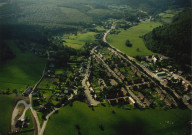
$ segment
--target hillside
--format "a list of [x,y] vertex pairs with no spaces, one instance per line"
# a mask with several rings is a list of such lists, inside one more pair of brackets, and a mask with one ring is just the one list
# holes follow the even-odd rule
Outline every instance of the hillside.
[[181,63],[190,64],[191,58],[191,12],[192,10],[190,9],[189,9],[182,12],[173,18],[172,23],[167,25],[161,26],[155,29],[151,32],[145,35],[144,37],[145,43],[147,48],[154,52],[162,54],[170,57],[175,59],[178,63]]

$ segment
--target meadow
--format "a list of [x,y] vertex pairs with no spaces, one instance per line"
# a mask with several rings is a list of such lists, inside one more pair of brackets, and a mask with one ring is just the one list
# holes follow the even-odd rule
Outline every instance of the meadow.
[[[161,23],[157,22],[143,22],[126,30],[120,29],[119,28],[120,32],[119,34],[109,34],[107,37],[107,41],[113,46],[130,56],[141,56],[150,55],[154,53],[147,49],[142,38],[140,37],[151,31],[155,28],[161,25]],[[132,43],[132,47],[127,47],[125,43],[126,43],[126,40],[128,40]]]
[[0,105],[1,109],[0,114],[1,118],[0,116],[0,134],[3,135],[8,135],[9,126],[10,122],[12,109],[15,95],[14,94],[8,95],[4,95],[0,94]]
[[[75,101],[72,107],[67,106],[59,110],[58,114],[54,114],[50,119],[47,126],[45,131],[45,135],[51,135],[57,132],[57,135],[61,135],[65,134],[70,135],[76,135],[78,130],[77,131],[78,127],[82,135],[129,135],[127,134],[134,135],[155,135],[168,135],[172,134],[177,135],[183,134],[184,135],[190,133],[190,128],[186,126],[188,121],[190,121],[190,110],[171,109],[166,111],[164,110],[153,109],[143,110],[134,109],[132,110],[124,110],[117,107],[107,106],[105,107],[101,105],[93,109],[89,108],[87,104],[81,102]],[[99,129],[99,125],[102,125],[104,130]]]
[[85,45],[85,43],[94,43],[96,42],[95,39],[96,41],[95,37],[96,33],[94,32],[88,32],[84,33],[78,33],[77,36],[73,35],[64,35],[69,38],[67,39],[68,38],[63,39],[65,40],[64,45],[66,45],[76,49],[79,49]]
[[161,17],[161,21],[165,23],[171,23],[172,20],[174,16],[181,12],[183,9],[181,8],[182,9],[174,10],[167,10],[159,14],[157,14]]
[[19,49],[17,47],[14,41],[7,41],[7,43],[11,48],[16,56],[15,58],[8,61],[2,65],[0,67],[0,89],[16,89],[21,90],[23,91],[26,87],[28,85],[32,85],[34,84],[39,80],[46,62],[46,60],[45,58],[41,58],[37,56],[32,53],[27,51],[23,52]]

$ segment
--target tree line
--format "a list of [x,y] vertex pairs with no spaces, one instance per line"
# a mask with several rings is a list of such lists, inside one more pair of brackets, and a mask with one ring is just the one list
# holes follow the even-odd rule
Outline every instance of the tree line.
[[144,42],[145,40],[146,47],[154,52],[162,54],[170,57],[175,59],[176,61],[177,62],[181,64],[190,64],[191,60],[191,25],[192,17],[191,15],[192,9],[187,9],[182,12],[174,17],[171,24],[161,26],[157,28],[156,28],[151,32],[143,36]]

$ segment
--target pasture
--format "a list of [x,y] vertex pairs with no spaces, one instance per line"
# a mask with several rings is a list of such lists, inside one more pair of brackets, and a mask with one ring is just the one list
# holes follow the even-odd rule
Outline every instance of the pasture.
[[8,135],[9,126],[11,117],[12,109],[15,95],[14,94],[8,95],[4,95],[0,94],[0,109],[1,107],[0,116],[1,116],[0,119],[0,134],[3,135]]
[[[129,134],[133,135],[137,134],[148,135],[168,135],[172,134],[177,135],[190,133],[190,128],[186,126],[188,121],[190,121],[190,110],[185,110],[175,109],[164,111],[165,110],[151,109],[141,111],[137,109],[129,110],[124,110],[116,107],[108,106],[105,107],[100,105],[98,107],[94,107],[94,109],[89,108],[87,104],[80,102],[75,101],[72,107],[67,106],[60,109],[58,113],[51,116],[45,131],[45,135],[53,135],[57,130],[57,134],[60,135],[66,134],[69,135],[76,135],[79,129],[82,135],[125,135]],[[99,125],[102,125],[104,130],[99,129]]]
[[[141,56],[150,55],[154,53],[147,49],[142,38],[140,37],[151,31],[155,28],[161,25],[161,23],[157,22],[143,22],[138,25],[132,27],[126,30],[121,29],[117,29],[120,30],[120,33],[116,34],[109,34],[107,37],[107,39],[108,43],[125,53],[130,56],[134,56],[133,57],[138,55]],[[128,40],[132,43],[132,47],[127,47],[125,43],[126,43],[126,40]]]
[[95,37],[96,33],[94,32],[88,32],[84,33],[78,33],[77,36],[73,35],[69,34],[71,35],[67,35],[63,36],[67,38],[64,38],[64,45],[66,45],[76,49],[79,49],[85,45],[85,43],[95,43],[96,41]]
[[162,22],[167,23],[171,23],[172,20],[174,16],[181,12],[183,9],[181,8],[182,9],[174,10],[167,10],[157,15],[161,16],[160,17]]
[[40,78],[44,67],[46,62],[46,60],[45,58],[41,58],[37,56],[32,53],[27,51],[23,52],[18,49],[14,41],[7,41],[6,43],[10,46],[16,56],[16,57],[10,60],[3,64],[0,68],[0,89],[14,89],[23,90],[25,89],[27,85],[32,85],[37,82]]

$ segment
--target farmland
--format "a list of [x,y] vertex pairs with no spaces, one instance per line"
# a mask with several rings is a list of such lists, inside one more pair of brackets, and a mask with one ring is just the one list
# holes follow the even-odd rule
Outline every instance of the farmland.
[[[138,25],[132,27],[126,30],[120,29],[119,28],[120,33],[118,34],[111,34],[108,36],[107,37],[107,41],[113,46],[130,56],[135,56],[140,55],[138,56],[150,55],[154,53],[150,51],[146,48],[142,38],[140,37],[147,33],[151,31],[152,31],[152,29],[161,25],[161,23],[157,22],[143,22]],[[132,44],[134,46],[130,47],[127,47],[125,44],[126,40],[129,40]]]

